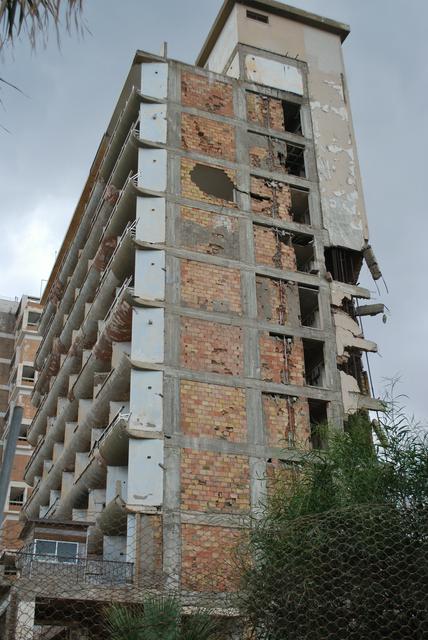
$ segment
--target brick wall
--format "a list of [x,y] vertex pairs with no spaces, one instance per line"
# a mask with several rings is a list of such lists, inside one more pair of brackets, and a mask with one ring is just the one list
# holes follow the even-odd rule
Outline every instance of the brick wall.
[[241,313],[240,271],[234,269],[188,260],[181,260],[181,302],[186,306],[210,311],[239,314]]
[[181,207],[179,228],[180,230],[180,242],[182,247],[195,251],[212,255],[217,255],[232,258],[239,259],[239,233],[238,220],[233,217],[193,208]]
[[231,161],[235,161],[235,139],[234,128],[228,124],[207,118],[196,116],[186,113],[182,113],[182,144],[184,149],[190,150],[216,157],[220,157]]
[[224,325],[192,318],[181,318],[181,363],[184,367],[195,370],[208,371],[221,374],[238,375],[242,374],[243,362],[242,329],[239,327]]
[[254,225],[254,237],[255,259],[257,264],[293,271],[297,271],[294,247],[289,243],[287,236],[283,236],[275,228],[258,225]]
[[249,121],[257,124],[260,126],[277,130],[282,131],[284,130],[284,114],[281,100],[253,93],[247,93],[247,116]]
[[273,394],[262,393],[262,398],[265,429],[269,446],[285,448],[291,446],[295,446],[304,447],[308,445],[310,434],[309,406],[306,398],[298,398],[295,402],[290,398]]
[[181,528],[182,544],[182,587],[191,591],[224,592],[236,589],[236,571],[231,560],[235,548],[242,536],[242,532],[238,529],[224,527],[203,525],[183,524]]
[[236,178],[235,171],[215,165],[206,165],[191,160],[187,158],[182,158],[181,163],[181,193],[183,197],[219,205],[221,206],[236,207],[236,203],[230,200],[226,200],[222,198],[216,197],[200,189],[191,178],[191,172],[198,164],[204,166],[210,166],[223,171],[233,184],[236,184]]
[[258,178],[252,175],[250,184],[251,200],[251,209],[253,213],[289,221],[293,219],[290,213],[291,203],[291,194],[289,186],[284,183],[263,178]]
[[261,320],[278,324],[299,324],[299,315],[300,309],[297,283],[284,281],[260,276],[256,276],[256,282],[258,317]]
[[246,420],[245,390],[240,388],[209,384],[183,380],[180,386],[181,430],[185,435],[213,438],[220,438],[234,442],[247,441]]
[[265,332],[260,335],[259,343],[260,352],[261,376],[263,380],[280,384],[285,383],[297,385],[304,385],[304,361],[303,344],[301,339],[296,337],[291,339],[291,344],[287,344],[287,339],[280,336],[276,336]]
[[184,448],[181,454],[181,505],[183,510],[202,512],[210,512],[235,513],[246,512],[250,509],[249,470],[249,465],[247,456],[221,454],[217,452],[200,451]]
[[248,136],[249,148],[249,160],[252,167],[260,168],[266,171],[285,172],[285,168],[287,153],[287,147],[285,141],[278,139],[258,134],[253,133]]
[[213,113],[225,116],[233,116],[233,99],[232,86],[226,83],[212,79],[212,78],[188,72],[182,72],[182,78],[181,93],[183,105],[196,108]]

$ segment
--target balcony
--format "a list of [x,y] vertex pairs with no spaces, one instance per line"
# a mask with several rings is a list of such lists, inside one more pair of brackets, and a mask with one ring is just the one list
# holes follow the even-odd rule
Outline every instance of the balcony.
[[99,557],[64,557],[23,552],[17,552],[16,559],[16,565],[21,578],[36,580],[40,584],[49,584],[54,591],[64,584],[68,590],[72,585],[103,586],[125,586],[133,583],[134,573],[134,564],[129,562],[105,560]]

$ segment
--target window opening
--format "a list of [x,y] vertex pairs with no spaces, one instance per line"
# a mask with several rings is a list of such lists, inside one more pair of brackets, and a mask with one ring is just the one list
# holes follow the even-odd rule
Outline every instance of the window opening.
[[11,486],[9,496],[9,506],[21,506],[24,504],[25,496],[25,487]]
[[284,120],[284,130],[293,133],[302,135],[301,114],[301,105],[297,103],[286,101],[282,101],[283,114]]
[[300,234],[293,234],[292,239],[292,244],[294,249],[296,260],[296,266],[298,271],[316,274],[318,270],[315,263],[314,258],[313,237]]
[[305,165],[304,156],[304,147],[288,143],[286,144],[287,154],[285,159],[284,157],[282,163],[287,173],[300,177],[306,177]]
[[260,13],[249,10],[247,10],[246,13],[247,18],[261,22],[267,24],[269,23],[269,18],[267,15],[261,14]]
[[322,342],[311,340],[303,339],[304,360],[305,368],[305,380],[307,385],[320,387],[323,386],[324,370],[324,346]]
[[314,289],[309,287],[299,285],[298,288],[300,308],[300,320],[302,326],[315,327],[320,327],[319,307],[318,294],[318,289]]
[[231,202],[234,202],[234,195],[235,189],[234,184],[225,171],[219,168],[200,164],[196,164],[190,173],[191,180],[194,182],[199,189],[208,195]]
[[309,192],[305,190],[296,188],[294,187],[290,187],[291,202],[291,206],[290,213],[292,217],[293,221],[303,224],[310,224],[309,201]]
[[41,562],[77,563],[78,544],[74,542],[57,541],[37,539],[34,542],[34,549],[33,553],[37,560]]
[[30,382],[30,383],[34,382],[35,378],[35,368],[31,366],[27,365],[24,365],[22,369],[22,381],[25,382]]
[[334,280],[350,284],[357,284],[358,278],[361,269],[363,257],[360,252],[340,247],[327,247],[325,250],[325,261],[326,269],[331,275]]
[[311,441],[313,449],[324,449],[326,446],[325,435],[323,432],[322,427],[327,424],[327,403],[318,400],[308,399],[311,434]]
[[40,313],[33,311],[29,311],[28,314],[27,321],[27,325],[30,326],[37,326],[41,315]]

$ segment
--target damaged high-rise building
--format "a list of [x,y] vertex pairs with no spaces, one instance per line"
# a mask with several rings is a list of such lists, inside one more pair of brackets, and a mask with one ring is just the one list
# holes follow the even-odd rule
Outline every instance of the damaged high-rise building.
[[[124,563],[115,587],[163,579],[187,592],[224,592],[229,588],[228,555],[246,518],[261,503],[272,475],[295,459],[297,447],[318,445],[315,425],[329,421],[341,427],[351,412],[380,408],[371,396],[361,354],[376,351],[376,345],[364,337],[358,315],[377,313],[382,307],[364,304],[371,294],[357,282],[365,259],[375,280],[381,275],[370,245],[341,48],[349,27],[270,0],[226,0],[194,66],[138,50],[101,143],[44,293],[39,331],[42,339],[36,358],[38,376],[33,397],[37,410],[27,436],[35,448],[24,475],[33,490],[23,509],[28,520],[21,538],[27,557],[21,561],[22,575],[46,553],[61,560],[60,546],[68,558],[91,558],[100,563],[79,586],[81,599],[95,598],[92,585],[110,582],[103,561]],[[37,593],[22,604],[31,626],[49,624],[48,610]],[[57,588],[42,598],[61,598]]]

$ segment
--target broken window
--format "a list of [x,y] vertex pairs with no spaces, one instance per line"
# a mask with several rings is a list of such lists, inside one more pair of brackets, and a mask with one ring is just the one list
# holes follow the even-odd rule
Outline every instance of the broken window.
[[360,252],[340,247],[327,247],[325,250],[325,261],[326,269],[331,275],[333,279],[342,282],[349,284],[357,284],[358,278],[362,264],[362,255]]
[[225,171],[219,168],[201,164],[196,164],[190,173],[191,179],[199,189],[208,195],[227,201],[234,202],[235,189],[234,184]]
[[302,134],[301,115],[301,105],[297,103],[287,101],[283,100],[282,104],[284,119],[284,130],[288,132],[298,134]]
[[319,400],[308,399],[311,434],[311,441],[313,449],[324,449],[327,445],[323,428],[327,423],[327,403]]
[[260,13],[249,10],[247,10],[246,13],[247,18],[255,20],[263,23],[268,24],[269,20],[269,18],[267,15],[261,14]]
[[308,386],[323,386],[324,378],[324,347],[323,343],[315,340],[311,340],[303,339],[304,362],[305,366],[305,381]]
[[293,221],[303,224],[310,224],[309,203],[309,193],[307,190],[299,189],[294,187],[290,187],[291,203],[291,207],[290,212]]
[[292,244],[295,253],[297,270],[300,271],[315,274],[319,272],[314,259],[313,237],[301,234],[292,234]]
[[307,286],[299,285],[298,288],[300,307],[300,321],[302,326],[315,327],[319,327],[320,325],[318,294],[318,289]]
[[304,156],[304,147],[288,143],[286,144],[287,154],[283,161],[284,166],[286,173],[300,177],[306,177],[305,165]]

